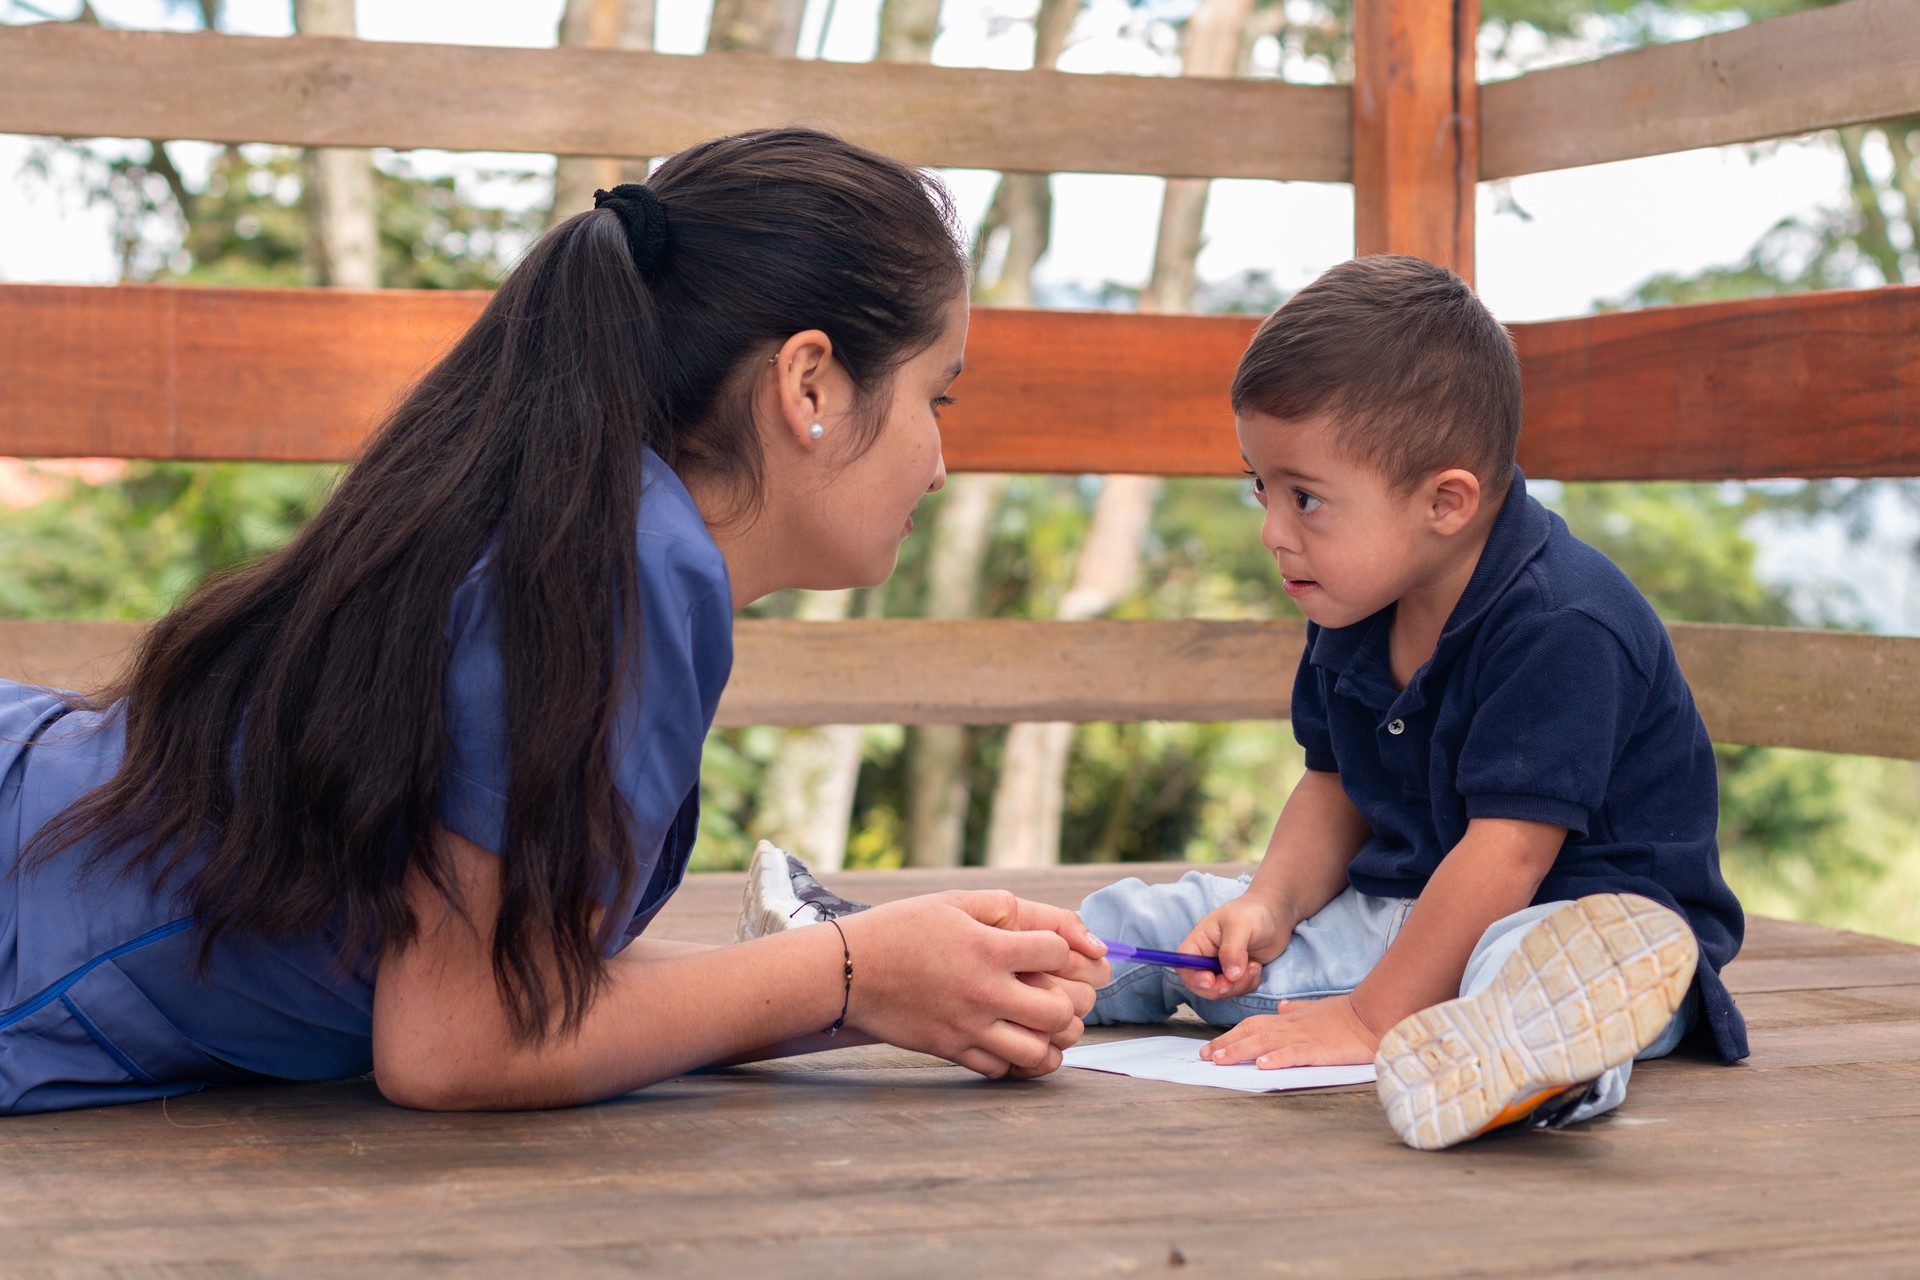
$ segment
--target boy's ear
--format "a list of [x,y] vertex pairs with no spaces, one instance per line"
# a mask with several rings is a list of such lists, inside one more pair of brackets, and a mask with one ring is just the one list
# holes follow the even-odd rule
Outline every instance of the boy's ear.
[[1482,493],[1479,479],[1471,470],[1454,468],[1438,473],[1429,481],[1426,490],[1430,527],[1441,536],[1451,536],[1472,523],[1479,510]]

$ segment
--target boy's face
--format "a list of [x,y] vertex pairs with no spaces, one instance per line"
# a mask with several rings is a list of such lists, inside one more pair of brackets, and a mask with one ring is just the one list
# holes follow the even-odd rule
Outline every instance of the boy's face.
[[1343,627],[1365,619],[1422,586],[1432,576],[1433,538],[1432,506],[1423,493],[1399,494],[1378,472],[1345,456],[1336,447],[1332,423],[1326,415],[1284,420],[1256,412],[1238,417],[1236,427],[1242,453],[1253,475],[1256,498],[1266,510],[1260,534],[1284,577],[1286,592],[1312,621],[1327,627]]

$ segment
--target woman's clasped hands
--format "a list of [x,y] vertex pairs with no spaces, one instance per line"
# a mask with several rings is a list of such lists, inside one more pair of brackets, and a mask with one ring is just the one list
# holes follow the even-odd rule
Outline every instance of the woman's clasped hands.
[[939,1056],[990,1078],[1045,1075],[1061,1066],[1061,1052],[1079,1039],[1096,990],[1111,979],[1104,948],[1072,911],[1022,899],[1006,891],[952,891],[881,905],[843,919],[855,968],[848,1003],[848,1024],[884,1042]]

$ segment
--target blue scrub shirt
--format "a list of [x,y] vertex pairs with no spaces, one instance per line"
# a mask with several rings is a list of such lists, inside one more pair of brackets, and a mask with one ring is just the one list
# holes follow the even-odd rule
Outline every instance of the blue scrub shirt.
[[1712,746],[1661,620],[1630,580],[1600,552],[1575,538],[1561,519],[1530,497],[1518,468],[1472,576],[1428,660],[1402,690],[1393,679],[1389,651],[1393,607],[1344,628],[1310,625],[1292,699],[1292,721],[1309,769],[1336,773],[1373,832],[1348,869],[1353,888],[1376,897],[1417,897],[1474,818],[1520,819],[1564,826],[1570,834],[1533,900],[1548,902],[1607,892],[1638,893],[1684,914],[1698,937],[1701,1025],[1714,1053],[1730,1063],[1748,1055],[1745,1025],[1720,975],[1743,941],[1744,914],[1720,871],[1717,843],[1717,778]]
[[[190,868],[161,884],[104,870],[79,879],[92,846],[80,843],[27,873],[17,867],[22,845],[68,804],[115,773],[125,751],[118,709],[73,712],[53,693],[0,681],[0,979],[0,1115],[177,1096],[217,1082],[261,1076],[301,1080],[333,1079],[370,1072],[373,975],[327,927],[290,941],[226,940],[216,947],[208,974],[195,973],[199,937],[179,893]],[[697,828],[700,754],[732,662],[732,608],[726,565],[684,485],[658,457],[648,453],[637,531],[644,695],[627,694],[617,724],[615,779],[630,811],[638,875],[628,900],[608,903],[612,918],[626,921],[608,948],[615,951],[643,930],[681,881]],[[450,750],[438,797],[441,823],[485,849],[501,848],[508,774],[503,673],[485,558],[457,589],[447,628],[449,659],[444,692]]]

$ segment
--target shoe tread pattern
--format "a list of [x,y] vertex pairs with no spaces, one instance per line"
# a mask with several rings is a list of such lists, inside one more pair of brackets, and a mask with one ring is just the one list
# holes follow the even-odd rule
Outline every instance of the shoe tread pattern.
[[1685,921],[1671,910],[1637,895],[1605,894],[1570,903],[1530,927],[1489,988],[1430,1008],[1403,1021],[1384,1037],[1376,1061],[1380,1095],[1394,1129],[1410,1146],[1430,1150],[1448,1147],[1484,1132],[1515,1105],[1594,1079],[1629,1060],[1661,1034],[1690,986],[1698,945]]

